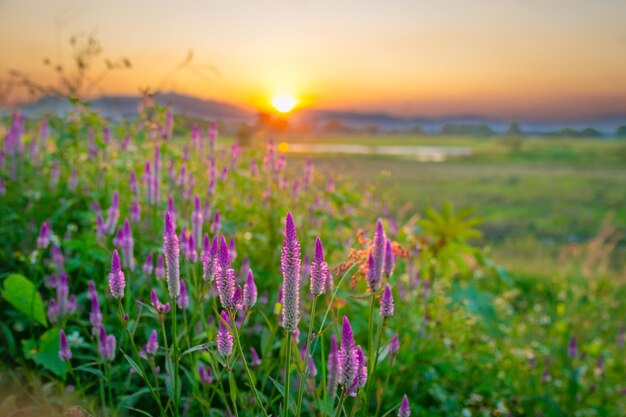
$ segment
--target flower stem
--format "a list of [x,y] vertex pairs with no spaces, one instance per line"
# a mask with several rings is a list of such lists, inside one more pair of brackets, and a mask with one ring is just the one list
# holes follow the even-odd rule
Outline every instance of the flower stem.
[[231,322],[233,323],[232,328],[235,335],[236,344],[244,366],[251,387],[252,387],[256,400],[262,411],[264,416],[268,417],[267,411],[266,411],[259,393],[258,392],[255,385],[255,381],[249,368],[243,352],[242,346],[240,341],[239,332],[235,320],[234,313],[231,317]]
[[289,417],[289,410],[290,388],[290,372],[291,356],[293,335],[291,332],[287,332],[287,346],[286,357],[285,374],[284,397],[284,417]]
[[303,400],[304,386],[308,376],[308,371],[309,353],[311,342],[311,335],[313,331],[314,320],[315,316],[317,296],[313,297],[311,313],[306,343],[304,362],[304,368],[301,374],[297,405],[296,412],[296,416],[299,417]]
[[359,392],[357,392],[357,394],[353,402],[349,416],[349,417],[353,417],[355,414],[357,408],[357,404],[359,399]]
[[[379,333],[374,353],[374,360],[371,366],[371,372],[367,382],[366,393],[366,402],[370,399],[371,390],[376,382],[375,375],[377,367],[379,353],[382,337],[387,320],[387,318],[384,318]],[[368,409],[367,404],[364,408],[364,415],[366,415]],[[378,400],[377,403],[378,406]]]
[[142,378],[147,385],[151,394],[158,406],[162,417],[166,417],[167,415],[165,411],[148,378],[143,365],[142,359],[139,355],[133,336],[129,328],[128,323],[124,319],[124,310],[122,305],[121,300],[118,299],[118,305],[120,312],[122,321],[130,341],[134,356],[136,357],[136,362],[140,369]]
[[339,417],[341,414],[342,409],[344,401],[346,396],[345,394],[345,390],[342,390],[337,408],[335,412],[335,417]]
[[177,300],[174,296],[172,299],[172,348],[171,356],[172,362],[174,368],[172,377],[173,377],[173,397],[174,416],[178,417],[179,413],[178,388],[178,349],[177,326],[177,319],[176,315],[177,309]]

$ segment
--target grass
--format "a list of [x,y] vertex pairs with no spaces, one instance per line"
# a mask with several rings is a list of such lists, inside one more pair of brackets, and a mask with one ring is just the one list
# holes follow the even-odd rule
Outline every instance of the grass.
[[[443,162],[420,162],[400,157],[382,156],[314,155],[317,169],[334,171],[361,184],[376,182],[385,192],[384,200],[393,212],[408,206],[422,211],[425,207],[441,207],[445,201],[451,201],[458,207],[473,207],[484,222],[481,227],[484,237],[481,242],[491,247],[494,259],[510,267],[534,270],[549,267],[556,268],[560,251],[569,245],[586,241],[597,234],[606,215],[613,212],[615,224],[626,225],[626,189],[623,185],[626,174],[626,141],[615,140],[556,138],[517,138],[495,137],[489,138],[421,136],[343,136],[302,137],[289,138],[288,141],[324,143],[347,143],[371,145],[466,146],[472,149],[474,155],[460,159],[449,159]],[[624,263],[622,254],[626,253],[626,242],[622,239],[613,258],[614,270],[620,270]],[[529,268],[529,257],[533,259],[534,268]]]

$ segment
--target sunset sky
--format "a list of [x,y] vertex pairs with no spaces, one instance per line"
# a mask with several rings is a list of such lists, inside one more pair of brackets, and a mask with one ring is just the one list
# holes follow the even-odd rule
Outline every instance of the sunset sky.
[[273,97],[281,94],[294,95],[303,107],[380,111],[400,115],[434,116],[468,114],[531,119],[562,119],[626,113],[626,0],[523,0],[283,1],[40,0],[0,0],[0,75],[12,68],[22,70],[39,79],[52,79],[51,72],[42,65],[42,58],[69,59],[68,38],[78,32],[94,33],[101,39],[108,57],[126,56],[132,60],[134,69],[109,75],[95,93],[137,93],[139,87],[155,87],[189,50],[194,50],[193,71],[179,72],[163,88],[252,108],[267,108]]

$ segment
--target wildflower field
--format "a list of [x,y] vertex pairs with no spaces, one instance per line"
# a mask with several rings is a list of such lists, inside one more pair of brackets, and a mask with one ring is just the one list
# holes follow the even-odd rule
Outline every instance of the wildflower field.
[[605,228],[583,266],[573,260],[566,274],[521,275],[493,260],[480,239],[481,222],[464,203],[435,203],[435,208],[399,210],[399,202],[373,181],[357,181],[330,168],[331,162],[281,154],[276,141],[263,136],[245,147],[237,141],[222,139],[215,125],[187,125],[150,101],[135,120],[111,122],[80,104],[65,118],[29,119],[17,113],[2,119],[4,133],[0,161],[0,390],[0,415],[145,416],[621,416],[626,414],[624,326],[626,288],[622,261],[609,271],[597,267],[622,240],[623,223]]

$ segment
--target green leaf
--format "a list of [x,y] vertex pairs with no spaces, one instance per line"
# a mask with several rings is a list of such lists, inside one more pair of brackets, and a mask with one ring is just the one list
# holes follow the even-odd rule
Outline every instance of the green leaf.
[[31,339],[22,341],[22,345],[24,356],[29,359],[42,366],[56,375],[60,377],[65,377],[67,370],[66,364],[60,359],[58,355],[60,340],[60,329],[53,328],[42,334],[38,342]]
[[47,322],[42,299],[35,286],[32,282],[25,277],[19,274],[11,274],[5,279],[2,294],[3,298],[16,309],[28,317],[35,320],[43,325],[47,327]]
[[181,357],[191,353],[195,352],[199,350],[208,350],[208,347],[206,343],[202,343],[202,344],[194,346],[182,352]]
[[122,353],[131,366],[133,368],[134,368],[138,375],[139,375],[144,379],[146,378],[138,364],[132,359],[129,355],[122,351]]
[[[284,399],[284,388],[282,384],[281,384],[276,380],[270,376],[267,377],[270,379],[281,395]],[[289,404],[289,408],[295,410],[296,406],[295,400],[291,396],[288,400]]]

